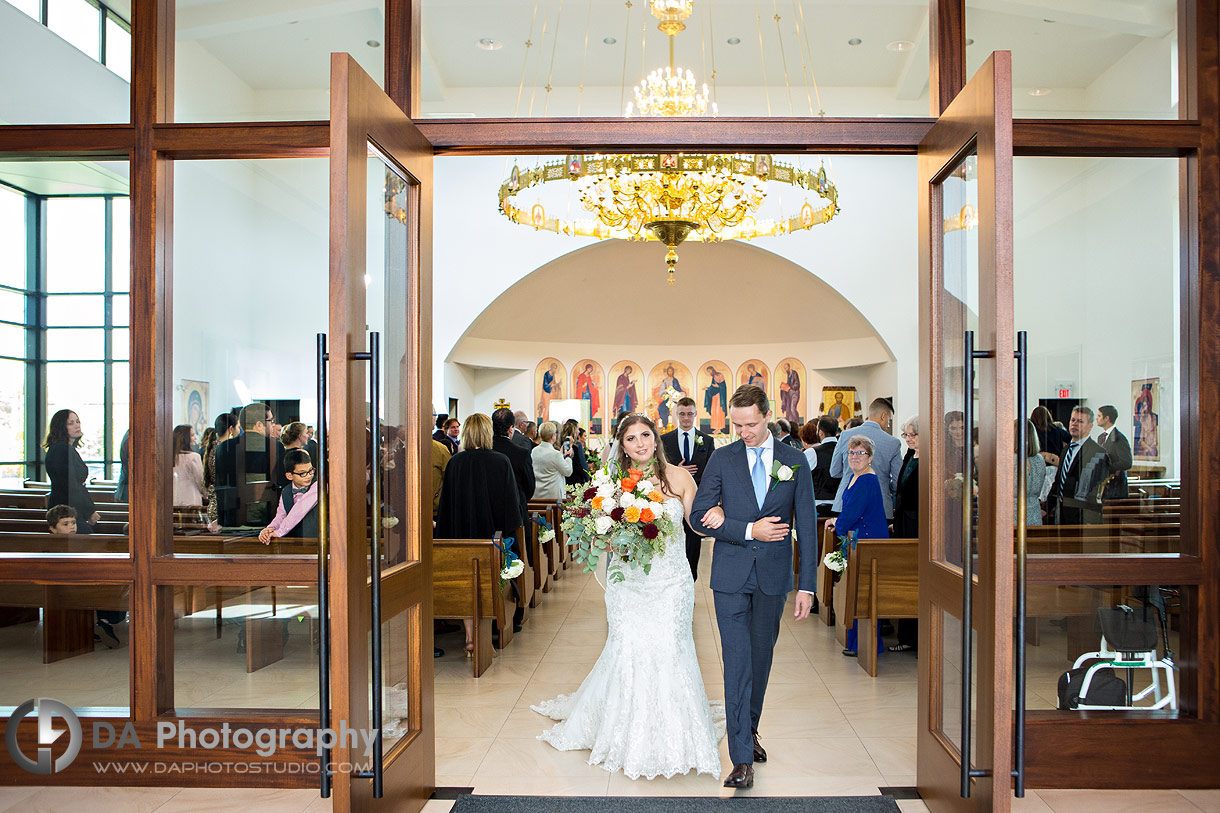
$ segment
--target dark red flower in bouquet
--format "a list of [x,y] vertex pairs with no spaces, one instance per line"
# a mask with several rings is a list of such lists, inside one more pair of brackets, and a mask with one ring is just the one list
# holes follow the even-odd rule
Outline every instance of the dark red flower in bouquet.
[[583,494],[583,499],[587,501],[592,499],[597,493],[597,488],[588,488]]
[[582,518],[588,515],[589,513],[587,508],[577,506],[567,509],[568,515],[578,518]]
[[641,532],[645,539],[651,540],[655,539],[659,535],[659,531],[656,525],[652,523],[641,525]]
[[624,514],[624,510],[620,507],[615,507],[610,513],[610,518],[616,522],[621,521]]

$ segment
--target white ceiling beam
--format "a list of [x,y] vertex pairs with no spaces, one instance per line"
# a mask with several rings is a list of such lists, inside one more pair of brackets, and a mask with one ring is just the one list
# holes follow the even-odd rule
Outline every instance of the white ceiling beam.
[[895,90],[896,98],[900,100],[917,100],[929,85],[930,64],[929,21],[928,15],[924,14],[921,18],[919,32],[913,40],[915,45],[908,53],[905,61],[899,72]]
[[972,8],[1034,19],[1047,19],[1060,23],[1146,37],[1162,37],[1176,27],[1176,10],[1171,2],[1155,7],[1140,7],[1110,0],[1074,0],[1068,5],[1059,0],[969,0]]
[[179,40],[200,40],[265,29],[270,27],[308,20],[324,19],[371,9],[382,10],[382,0],[265,0],[256,4],[242,0],[179,8],[176,17],[177,28],[176,35]]

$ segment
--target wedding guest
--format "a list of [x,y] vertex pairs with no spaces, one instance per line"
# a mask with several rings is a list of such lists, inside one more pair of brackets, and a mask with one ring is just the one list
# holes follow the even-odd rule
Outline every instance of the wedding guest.
[[173,506],[178,507],[202,507],[206,489],[202,464],[199,454],[193,451],[194,441],[194,427],[187,423],[173,427],[173,450],[175,463],[173,473]]
[[439,506],[441,489],[442,489],[445,470],[452,456],[447,445],[433,438],[432,471],[433,503],[433,519],[435,520]]
[[831,475],[842,478],[835,502],[835,509],[842,512],[842,503],[848,471],[846,450],[851,447],[843,445],[853,437],[862,436],[869,438],[875,451],[871,458],[871,464],[879,477],[886,517],[893,517],[893,497],[901,464],[901,443],[890,434],[893,418],[893,408],[885,398],[877,398],[870,403],[867,420],[857,427],[847,429],[841,435],[833,456],[830,471]]
[[1133,466],[1133,457],[1130,443],[1126,437],[1115,425],[1118,415],[1116,408],[1111,404],[1098,407],[1096,424],[1102,431],[1097,440],[1107,454],[1110,464],[1111,478],[1103,490],[1102,501],[1127,498],[1129,494],[1127,471]]
[[[71,506],[59,504],[48,510],[46,517],[50,533],[54,535],[69,535],[78,533],[77,513]],[[95,611],[95,624],[102,634],[94,633],[94,642],[104,642],[109,649],[121,644],[112,625],[126,621],[126,611]]]
[[216,478],[215,463],[216,450],[220,443],[237,436],[237,420],[233,414],[226,412],[218,415],[214,422],[213,433],[201,446],[201,458],[203,464],[209,532],[218,533],[220,529],[215,491]]
[[524,432],[526,438],[530,441],[531,449],[537,446],[539,442],[539,436],[538,427],[536,423],[530,420],[526,425]]
[[260,531],[259,540],[264,544],[269,544],[275,538],[290,537],[311,539],[318,537],[318,518],[317,514],[318,488],[314,478],[315,470],[309,454],[303,449],[298,448],[287,451],[284,458],[285,476],[288,485],[281,492],[275,516],[270,523]]
[[832,476],[830,470],[840,430],[838,422],[834,417],[823,416],[815,422],[810,420],[802,430],[801,434],[803,442],[806,436],[806,429],[814,427],[815,445],[806,453],[806,457],[810,458],[809,451],[815,453],[811,460],[811,471],[814,487],[815,505],[820,518],[836,516],[838,512],[833,509],[841,478]]
[[794,447],[801,450],[802,446],[799,438],[792,435],[792,425],[786,418],[779,418],[775,423],[778,430],[777,441]]
[[[1026,492],[1027,498],[1025,518],[1027,526],[1042,525],[1042,509],[1040,499],[1047,481],[1048,469],[1045,461],[1040,452],[1038,436],[1032,421],[1026,420],[1026,441],[1024,455],[1026,459]],[[1017,509],[1015,494],[1014,496],[1014,510]]]
[[[899,474],[894,500],[893,537],[903,539],[918,539],[919,533],[918,510],[919,506],[918,487],[919,442],[918,417],[912,417],[902,425],[900,435],[907,448]],[[918,619],[898,619],[897,628],[897,643],[888,648],[893,652],[916,651],[918,643]]]
[[1090,438],[1094,423],[1092,409],[1082,405],[1074,408],[1069,422],[1070,444],[1064,451],[1048,499],[1049,514],[1055,524],[1065,525],[1098,524],[1103,523],[1100,487],[1107,481],[1110,471],[1110,461],[1103,447]]
[[[529,422],[528,417],[525,412],[519,410],[512,414],[513,425],[512,430],[508,435],[509,440],[521,448],[528,452],[532,451],[533,445],[525,434],[524,431]],[[493,414],[493,424],[494,422],[494,412]]]
[[1064,449],[1071,441],[1071,437],[1067,430],[1054,420],[1052,414],[1046,406],[1040,405],[1031,412],[1030,419],[1035,427],[1041,452],[1045,462],[1051,466],[1058,466],[1060,457]]
[[587,483],[591,480],[586,454],[586,447],[583,439],[584,432],[575,419],[568,419],[564,424],[560,432],[558,441],[561,452],[565,446],[570,441],[572,456],[572,473],[564,479],[567,485]]
[[49,501],[51,505],[68,505],[75,509],[78,519],[78,533],[90,534],[100,518],[87,488],[89,469],[76,450],[84,434],[78,414],[68,409],[61,409],[51,417],[44,445],[46,451],[45,466],[51,485]]
[[562,451],[559,446],[558,428],[554,422],[548,421],[543,423],[539,431],[540,442],[533,450],[531,454],[536,484],[533,499],[540,500],[558,500],[564,496],[565,479],[573,474],[572,446],[570,436]]
[[[215,492],[218,502],[218,518],[221,526],[230,527],[248,525],[261,526],[272,518],[283,481],[283,446],[269,434],[278,429],[273,412],[266,404],[255,402],[242,408],[239,424],[241,431],[238,436],[222,442],[216,449],[216,481]],[[252,484],[264,484],[255,489]]]
[[75,509],[67,505],[56,505],[47,511],[46,517],[50,534],[63,535],[77,534],[77,515]]
[[[483,414],[475,413],[466,419],[461,432],[461,451],[452,458],[446,468],[438,506],[435,539],[492,539],[497,531],[505,538],[517,536],[523,522],[513,465],[505,455],[493,449],[494,441],[492,420]],[[473,617],[462,620],[465,627],[465,648],[469,658],[473,652]],[[522,546],[513,545],[519,552]]]
[[436,421],[436,431],[433,435],[433,439],[446,445],[452,455],[457,453],[459,449],[458,437],[460,433],[460,421],[445,414],[441,414]]
[[847,420],[844,431],[860,427],[865,423],[864,419],[860,416],[855,416]]
[[124,432],[119,451],[120,471],[114,494],[116,503],[124,503],[128,502],[129,487],[128,480],[129,450],[130,428]]
[[[827,527],[833,529],[838,537],[847,537],[854,531],[857,539],[881,539],[890,538],[883,497],[883,486],[873,468],[875,446],[872,440],[864,435],[858,434],[840,442],[846,444],[846,455],[851,474],[843,478],[846,484],[841,493],[842,507],[839,516],[827,521]],[[858,624],[856,620],[847,634],[846,648],[842,651],[845,656],[857,657]],[[881,637],[878,630],[877,639],[878,653],[882,648]]]
[[[492,412],[493,440],[491,448],[507,457],[512,465],[518,492],[518,513],[523,522],[529,520],[528,502],[533,496],[536,484],[531,454],[532,450],[523,434],[517,433],[528,444],[524,449],[512,440],[515,429],[513,423],[515,416],[508,408],[501,408]],[[532,564],[529,559],[529,546],[523,546],[522,557],[528,564]]]
[[305,424],[298,422],[291,422],[283,426],[280,436],[280,441],[285,451],[300,448],[304,448],[307,442],[306,429]]

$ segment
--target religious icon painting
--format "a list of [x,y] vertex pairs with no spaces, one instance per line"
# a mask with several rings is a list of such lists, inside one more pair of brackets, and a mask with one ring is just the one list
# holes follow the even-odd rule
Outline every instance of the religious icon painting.
[[637,362],[621,361],[612,366],[609,372],[608,383],[613,390],[609,416],[610,424],[609,431],[611,435],[617,430],[617,416],[623,412],[642,413],[644,408],[642,398],[644,394],[644,388],[641,367]]
[[794,435],[804,423],[808,414],[805,390],[807,375],[803,364],[795,358],[787,358],[778,363],[775,373],[773,398],[777,406],[777,417],[783,417],[789,421]]
[[668,360],[656,364],[648,377],[647,413],[655,422],[661,433],[677,426],[677,401],[685,397],[693,397],[694,387],[693,377],[687,367],[679,362]]
[[546,358],[538,363],[535,374],[535,422],[539,423],[550,420],[550,401],[566,398],[565,391],[566,370],[561,362],[554,358]]
[[510,192],[515,192],[519,191],[521,187],[520,176],[520,172],[518,167],[515,164],[509,177],[508,186]]
[[737,386],[752,385],[761,387],[765,392],[769,392],[770,369],[764,363],[757,359],[750,359],[740,365],[737,372]]
[[1161,411],[1161,403],[1159,378],[1133,380],[1131,385],[1133,404],[1132,412],[1133,428],[1131,443],[1133,457],[1138,460],[1156,461],[1160,459],[1159,428],[1159,419]]
[[566,161],[568,174],[574,176],[578,176],[582,173],[583,167],[583,155],[568,155]]
[[857,414],[859,407],[856,401],[856,392],[855,387],[839,386],[824,386],[823,390],[821,410],[822,414],[833,418],[838,422],[841,429],[845,428],[848,421]]
[[702,430],[715,435],[729,433],[728,412],[728,399],[733,389],[731,370],[725,363],[718,361],[708,361],[698,367],[695,398],[698,412],[698,424]]
[[604,434],[606,426],[605,415],[606,399],[604,389],[605,384],[604,369],[597,361],[585,359],[576,363],[572,369],[572,379],[571,398],[588,402],[588,432],[595,436]]
[[772,161],[771,156],[767,154],[756,154],[754,164],[754,174],[761,177],[764,177],[770,174]]

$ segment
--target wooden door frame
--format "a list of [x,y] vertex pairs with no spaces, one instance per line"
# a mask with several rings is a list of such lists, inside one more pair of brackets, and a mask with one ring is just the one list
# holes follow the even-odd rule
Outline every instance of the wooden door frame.
[[[430,654],[432,646],[431,489],[423,486],[423,475],[430,475],[432,204],[432,146],[349,54],[335,53],[331,60],[330,178],[331,193],[330,254],[329,415],[334,416],[329,441],[329,510],[331,609],[331,726],[365,727],[369,718],[367,669],[369,622],[371,610],[366,507],[366,430],[367,362],[353,359],[354,354],[366,351],[366,295],[367,167],[370,141],[408,176],[408,208],[419,216],[408,219],[408,290],[415,294],[406,317],[408,354],[415,363],[408,368],[407,389],[418,409],[408,417],[408,537],[413,560],[393,570],[393,605],[401,607],[403,595],[421,597],[413,617],[412,645]],[[432,658],[412,657],[409,675],[411,707],[410,732],[385,757],[385,795],[379,804],[403,805],[410,810],[420,810],[435,786],[435,753]],[[372,781],[336,771],[333,780],[335,810],[367,810],[374,804]],[[361,753],[340,745],[330,755],[334,764],[366,762]]]
[[973,590],[976,663],[977,749],[972,762],[990,774],[976,779],[969,804],[958,798],[958,772],[948,770],[951,759],[936,730],[942,717],[940,659],[942,619],[931,612],[935,603],[947,610],[955,604],[939,596],[962,596],[962,573],[934,560],[933,538],[946,528],[943,489],[920,488],[920,630],[918,746],[919,788],[931,810],[1007,810],[1012,764],[1012,698],[1013,512],[1011,500],[1013,473],[1007,452],[1013,445],[1015,335],[1013,330],[1011,52],[994,52],[953,101],[919,146],[919,241],[920,359],[925,371],[920,389],[924,465],[933,479],[944,470],[944,421],[937,418],[956,407],[944,401],[944,328],[943,231],[940,180],[961,159],[963,150],[973,143],[978,165],[978,280],[979,306],[976,348],[992,352],[991,358],[978,360],[979,504],[977,580]]

